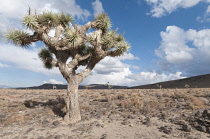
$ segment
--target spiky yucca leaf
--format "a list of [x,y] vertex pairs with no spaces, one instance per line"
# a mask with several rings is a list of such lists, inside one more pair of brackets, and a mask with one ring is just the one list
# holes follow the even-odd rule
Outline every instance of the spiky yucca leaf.
[[18,46],[27,47],[32,44],[31,43],[31,42],[26,41],[25,38],[30,36],[29,35],[29,34],[24,31],[14,30],[9,30],[11,31],[7,31],[9,32],[5,34],[6,37],[8,41],[13,43]]
[[104,31],[107,31],[110,27],[111,29],[111,23],[110,19],[107,14],[103,13],[99,14],[95,17],[95,19],[93,20],[97,21],[97,24],[94,26],[92,27],[95,29],[100,29]]
[[107,33],[103,35],[102,42],[102,47],[100,47],[104,50],[108,50],[113,46],[115,42],[114,41],[115,32],[110,31],[108,32]]
[[52,63],[51,63],[47,61],[45,63],[44,61],[44,66],[45,68],[50,70],[50,69],[54,68],[53,67]]
[[38,55],[39,55],[39,56],[42,60],[46,60],[48,58],[52,58],[52,53],[51,55],[50,51],[45,48],[42,48]]
[[116,34],[114,38],[115,41],[120,42],[125,40],[123,36],[124,35],[118,34]]
[[65,15],[63,14],[59,15],[61,14],[57,14],[57,19],[56,17],[57,23],[57,25],[61,24],[63,27],[67,27],[69,24],[69,22],[73,22],[73,17],[69,14]]
[[38,55],[43,62],[43,63],[45,67],[45,68],[50,69],[54,68],[53,67],[52,62],[51,64],[52,59],[52,55],[49,50],[45,49],[47,48],[42,48]]
[[79,54],[82,55],[86,55],[90,53],[93,53],[94,49],[94,47],[89,46],[85,44],[84,44],[80,46],[79,49]]
[[68,41],[70,45],[71,44],[73,47],[74,45],[72,44],[76,44],[82,42],[82,38],[81,38],[80,34],[79,34],[72,28],[68,28],[68,30],[67,28],[64,34],[64,35]]
[[30,15],[28,15],[23,18],[23,23],[27,28],[32,29],[38,28],[39,25],[38,24],[36,16]]
[[42,13],[44,14],[40,14],[36,16],[37,20],[37,21],[40,25],[54,27],[57,23],[57,19],[56,21],[57,16],[58,15],[50,11],[46,11],[44,12]]
[[126,41],[122,41],[118,43],[117,44],[115,50],[114,49],[112,54],[111,52],[111,56],[114,57],[122,55],[127,51],[129,51],[127,50],[131,47],[130,46]]

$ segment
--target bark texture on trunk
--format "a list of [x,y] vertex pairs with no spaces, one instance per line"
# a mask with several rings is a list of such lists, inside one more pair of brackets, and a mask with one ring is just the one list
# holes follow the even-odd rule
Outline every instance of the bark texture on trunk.
[[73,81],[68,83],[67,95],[66,102],[66,114],[64,118],[65,121],[70,123],[74,123],[80,121],[81,119],[79,104],[78,93],[78,83],[75,81]]

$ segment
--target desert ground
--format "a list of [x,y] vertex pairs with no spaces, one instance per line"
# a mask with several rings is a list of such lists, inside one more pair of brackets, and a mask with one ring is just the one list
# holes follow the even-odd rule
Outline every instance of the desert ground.
[[188,88],[186,89],[147,89],[143,90],[137,89],[126,89],[88,90],[90,89],[79,90],[79,97],[82,120],[74,124],[68,124],[63,121],[63,117],[65,114],[65,103],[64,99],[66,94],[66,90],[27,90],[5,89],[0,89],[0,138],[3,139],[166,139],[206,139],[210,138],[210,89],[192,89]]

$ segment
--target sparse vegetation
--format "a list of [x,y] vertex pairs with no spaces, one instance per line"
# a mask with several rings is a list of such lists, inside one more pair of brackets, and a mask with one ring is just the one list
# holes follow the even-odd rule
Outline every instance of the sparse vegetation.
[[[202,133],[209,133],[209,106],[210,106],[209,99],[209,89],[170,89],[158,90],[160,89],[153,90],[151,89],[147,90],[127,89],[121,90],[114,89],[111,92],[109,89],[103,90],[93,90],[89,89],[87,90],[79,90],[80,94],[80,108],[82,117],[82,121],[72,126],[62,123],[63,134],[62,137],[66,139],[69,134],[69,129],[78,131],[76,132],[71,132],[72,138],[87,138],[84,136],[89,135],[90,138],[94,138],[97,134],[90,134],[97,130],[103,130],[107,132],[110,124],[117,125],[115,128],[126,127],[126,129],[132,128],[132,130],[143,128],[148,130],[151,129],[146,126],[151,126],[153,131],[157,129],[156,135],[161,134],[160,138],[164,135],[170,138],[182,138],[184,134],[186,139],[191,136],[198,137],[202,136],[204,139],[207,135]],[[0,127],[1,132],[0,137],[3,138],[10,136],[16,137],[16,131],[10,135],[4,133],[12,128],[21,127],[22,131],[16,130],[20,135],[24,135],[30,138],[34,137],[38,139],[39,135],[35,135],[31,132],[24,134],[32,124],[37,130],[41,130],[44,126],[43,136],[50,136],[44,131],[52,129],[51,134],[54,135],[61,127],[60,123],[62,122],[62,118],[66,112],[64,97],[66,92],[62,90],[35,90],[0,90],[0,112],[1,110],[0,119],[1,125],[5,129],[2,131]],[[94,120],[102,122],[90,122]],[[141,134],[140,130],[138,133]]]

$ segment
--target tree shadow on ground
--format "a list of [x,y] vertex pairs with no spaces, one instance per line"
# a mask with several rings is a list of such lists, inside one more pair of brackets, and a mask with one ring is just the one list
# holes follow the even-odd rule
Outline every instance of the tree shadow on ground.
[[45,107],[47,106],[51,108],[54,114],[58,116],[63,117],[65,116],[65,112],[63,110],[65,107],[65,99],[63,98],[57,97],[59,98],[54,99],[50,99],[46,102],[41,102],[30,100],[25,100],[23,104],[26,106],[24,107],[30,108]]

